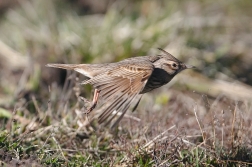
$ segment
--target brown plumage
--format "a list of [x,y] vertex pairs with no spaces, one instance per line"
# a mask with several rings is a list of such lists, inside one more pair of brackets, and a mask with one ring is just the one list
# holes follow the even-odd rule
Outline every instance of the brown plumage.
[[84,84],[91,84],[95,89],[93,104],[88,111],[89,113],[95,108],[98,98],[102,98],[103,102],[109,105],[104,109],[99,117],[99,123],[105,122],[110,123],[116,116],[120,115],[114,123],[113,126],[117,125],[124,115],[130,106],[134,99],[137,103],[133,110],[136,108],[143,94],[157,88],[162,86],[169,82],[174,76],[185,69],[194,68],[193,66],[186,65],[180,61],[164,50],[160,49],[164,54],[163,55],[135,57],[126,59],[115,63],[97,64],[49,64],[46,66],[51,67],[60,68],[70,70],[74,70],[88,77],[89,79],[81,83]]

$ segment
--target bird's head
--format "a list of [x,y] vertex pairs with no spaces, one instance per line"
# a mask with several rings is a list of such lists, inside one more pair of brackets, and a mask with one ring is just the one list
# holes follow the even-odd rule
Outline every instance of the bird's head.
[[159,64],[160,62],[160,68],[161,68],[171,75],[175,75],[184,70],[187,69],[195,68],[195,66],[187,65],[183,63],[179,60],[173,56],[171,54],[160,48],[157,49],[161,50],[164,54],[161,58]]

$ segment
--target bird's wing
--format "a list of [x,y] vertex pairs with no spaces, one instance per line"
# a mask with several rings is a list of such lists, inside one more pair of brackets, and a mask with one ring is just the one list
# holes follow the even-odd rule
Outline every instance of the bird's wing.
[[116,116],[116,115],[120,115],[118,119],[114,123],[113,127],[117,125],[124,115],[129,107],[131,103],[134,99],[138,100],[141,96],[139,94],[144,87],[148,79],[151,75],[154,69],[153,64],[149,61],[143,60],[136,63],[123,63],[117,66],[110,70],[84,82],[84,84],[92,84],[96,89],[100,90],[100,95],[104,103],[109,103],[109,105],[104,109],[102,113],[99,117],[99,123],[107,122],[107,124],[111,122]]

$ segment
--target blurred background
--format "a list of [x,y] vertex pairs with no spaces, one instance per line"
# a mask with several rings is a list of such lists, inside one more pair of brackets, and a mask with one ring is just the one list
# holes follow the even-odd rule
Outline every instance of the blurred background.
[[[147,141],[167,128],[176,125],[179,131],[184,128],[183,133],[196,134],[202,134],[203,141],[207,139],[202,132],[207,131],[213,127],[213,122],[217,120],[215,125],[223,126],[225,121],[226,129],[235,127],[227,124],[233,121],[234,112],[238,107],[242,114],[243,126],[246,131],[244,142],[250,142],[251,132],[250,120],[251,115],[252,79],[252,1],[244,0],[235,1],[187,0],[158,0],[154,1],[134,0],[6,0],[0,0],[0,119],[4,128],[8,129],[8,123],[14,112],[23,133],[31,122],[37,122],[35,130],[63,120],[70,121],[73,128],[77,127],[76,110],[80,109],[82,104],[78,99],[79,95],[90,98],[92,94],[91,87],[76,87],[82,78],[76,81],[70,72],[44,67],[48,63],[104,63],[118,61],[129,57],[160,54],[157,48],[162,48],[187,64],[194,65],[198,69],[185,71],[174,78],[168,85],[145,95],[137,111],[131,114],[138,119],[124,119],[122,123],[123,128],[132,132],[132,124],[136,124],[137,128],[135,133],[139,133],[138,128],[146,127]],[[42,117],[50,116],[44,124],[32,118],[38,115]],[[199,122],[195,119],[195,110],[198,114]],[[199,124],[205,124],[200,131]],[[237,124],[237,135],[240,129]],[[225,134],[230,137],[228,130]]]

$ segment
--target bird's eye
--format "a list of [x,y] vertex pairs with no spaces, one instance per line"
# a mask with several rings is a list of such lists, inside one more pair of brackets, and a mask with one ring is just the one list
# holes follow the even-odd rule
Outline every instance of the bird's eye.
[[175,69],[177,66],[177,64],[173,63],[172,65]]

